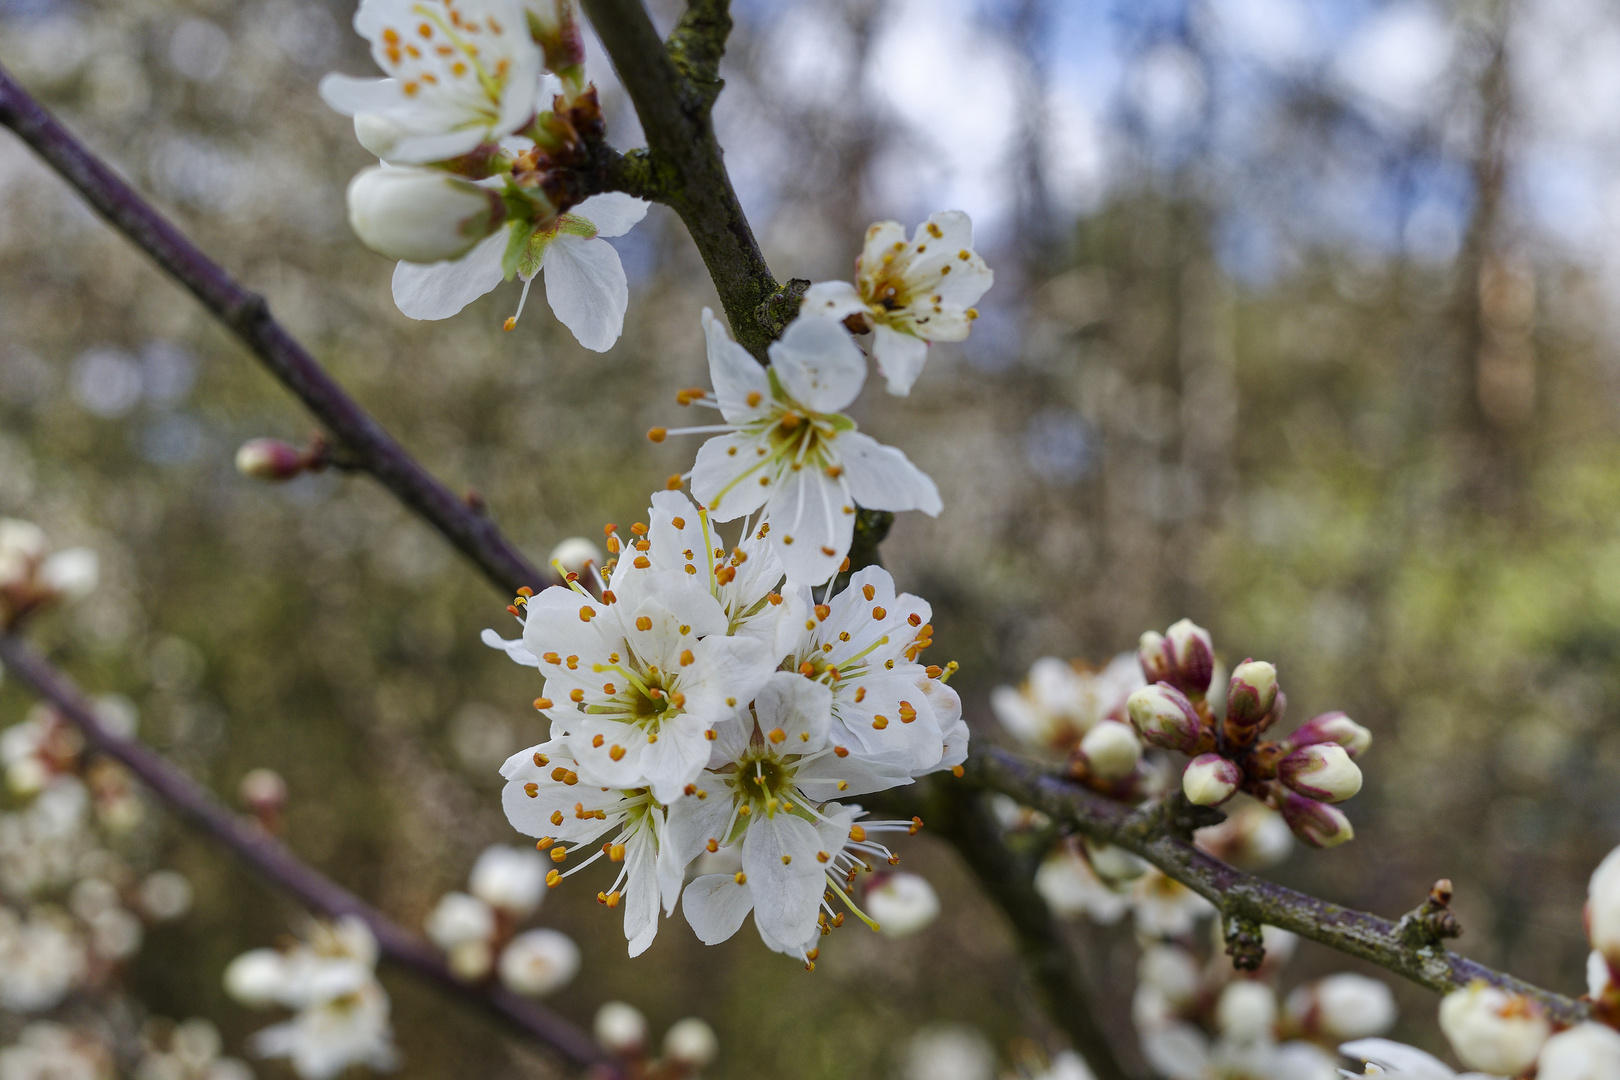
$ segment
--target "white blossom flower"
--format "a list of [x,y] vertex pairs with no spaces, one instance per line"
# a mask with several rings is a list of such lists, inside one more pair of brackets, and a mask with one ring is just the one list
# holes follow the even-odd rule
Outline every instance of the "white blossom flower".
[[259,1031],[251,1041],[256,1053],[268,1057],[287,1057],[302,1080],[329,1080],[354,1063],[381,1070],[393,1068],[397,1057],[393,1047],[387,995],[374,976],[377,945],[364,921],[349,915],[333,923],[313,923],[304,941],[283,953],[256,949],[237,958],[226,971],[226,989],[246,1005],[278,1004],[297,1012],[292,1019]]
[[387,162],[421,164],[456,158],[487,142],[495,142],[526,127],[535,114],[535,100],[543,54],[530,36],[524,9],[520,0],[362,0],[353,20],[356,31],[370,42],[373,59],[389,76],[383,79],[363,79],[330,73],[320,82],[320,96],[336,111],[355,118],[357,134],[365,146]]
[[525,282],[517,313],[505,321],[507,330],[520,318],[532,280],[544,270],[546,295],[553,312],[587,350],[606,352],[619,339],[628,302],[628,283],[618,253],[604,238],[625,235],[647,212],[649,203],[621,193],[597,194],[541,225],[515,220],[482,241],[459,259],[422,264],[402,261],[396,266],[392,289],[397,307],[410,319],[437,320],[453,316],[471,302],[514,276]]
[[621,602],[612,590],[605,590],[600,600],[577,585],[550,587],[527,601],[523,643],[547,679],[542,709],[553,723],[553,734],[565,736],[570,753],[590,782],[623,789],[649,787],[660,803],[672,803],[703,769],[710,754],[708,732],[725,723],[764,684],[777,660],[757,639],[727,635],[727,614],[697,576],[673,571]]
[[676,859],[665,841],[665,808],[645,786],[622,788],[601,787],[580,781],[579,764],[562,740],[555,739],[513,755],[501,768],[506,784],[501,798],[509,821],[518,831],[536,838],[557,864],[610,833],[613,837],[588,858],[565,872],[554,869],[547,874],[547,884],[553,886],[604,856],[621,867],[610,888],[598,892],[598,900],[610,910],[624,904],[624,927],[631,957],[641,954],[656,937],[660,900],[666,912],[672,912],[680,890],[686,860]]
[[85,948],[66,913],[52,907],[36,907],[24,920],[7,907],[0,906],[0,1009],[23,1013],[44,1011],[57,1005],[86,973],[87,963]]
[[1032,665],[1024,684],[1018,688],[1003,686],[992,691],[991,706],[1007,731],[1029,746],[1066,753],[1080,743],[1084,736],[1104,720],[1128,721],[1124,704],[1133,691],[1145,685],[1135,653],[1121,653],[1100,671],[1083,671],[1074,665],[1052,657],[1041,658]]
[[1237,1042],[1252,1043],[1271,1039],[1279,1012],[1275,991],[1269,985],[1250,979],[1237,979],[1224,986],[1217,1000],[1215,1016],[1217,1026],[1223,1036]]
[[1508,993],[1479,980],[1468,986],[1451,992],[1442,999],[1439,1011],[1439,1023],[1458,1058],[1468,1067],[1506,1075],[1517,1075],[1531,1065],[1552,1031],[1548,1020],[1529,999]]
[[1211,902],[1154,868],[1148,870],[1137,882],[1132,894],[1132,910],[1138,932],[1151,937],[1170,938],[1184,937],[1192,932],[1198,920],[1214,913],[1215,909]]
[[1199,847],[1222,860],[1243,869],[1263,869],[1280,863],[1291,853],[1294,841],[1292,831],[1280,814],[1261,803],[1245,798],[1242,802],[1225,804],[1227,819],[1221,823],[1196,830],[1194,838]]
[[910,593],[897,593],[892,576],[881,567],[871,566],[854,573],[847,588],[826,602],[810,608],[798,641],[780,666],[826,688],[830,695],[831,739],[856,754],[901,756],[909,761],[913,776],[959,764],[965,755],[967,733],[957,695],[942,680],[944,669],[923,666],[917,659],[932,639],[931,608],[926,601]]
[[552,929],[534,929],[516,935],[503,951],[498,962],[498,972],[503,985],[514,992],[530,996],[543,996],[566,986],[578,972],[581,961],[580,950],[570,937]]
[[1537,1080],[1620,1080],[1620,1032],[1598,1023],[1585,1022],[1552,1036],[1542,1050],[1538,1059]]
[[345,193],[350,224],[357,237],[370,249],[389,257],[419,264],[459,259],[485,238],[498,233],[507,211],[498,191],[432,169],[380,166],[363,169],[351,181]]
[[85,547],[76,547],[53,553],[47,535],[34,523],[0,516],[0,620],[8,623],[40,606],[61,599],[77,599],[94,591],[98,580],[98,560],[94,551]]
[[1458,1074],[1448,1066],[1424,1051],[1383,1038],[1366,1038],[1344,1044],[1339,1047],[1340,1053],[1349,1058],[1360,1060],[1366,1063],[1364,1072],[1359,1074],[1341,1072],[1344,1077],[1362,1076],[1399,1078],[1403,1080],[1502,1080],[1479,1073]]
[[99,1039],[54,1022],[36,1021],[27,1025],[17,1034],[15,1043],[0,1049],[0,1080],[113,1080],[117,1073],[111,1052]]
[[469,892],[515,921],[526,919],[538,909],[544,892],[545,865],[543,860],[532,848],[518,848],[506,845],[492,845],[484,850],[476,861],[469,876]]
[[902,225],[891,221],[875,223],[867,231],[863,252],[856,262],[856,282],[825,282],[812,285],[805,295],[803,312],[842,320],[854,316],[874,333],[872,354],[892,394],[906,395],[924,366],[930,341],[959,341],[965,339],[978,312],[972,307],[992,285],[993,274],[974,250],[970,217],[958,210],[932,214],[907,243]]
[[865,895],[866,911],[877,921],[885,935],[892,937],[911,936],[931,924],[939,916],[940,904],[937,894],[925,878],[911,873],[891,873],[869,887]]
[[811,947],[825,922],[823,893],[831,892],[868,925],[878,928],[851,900],[846,890],[863,866],[862,854],[897,862],[887,848],[867,839],[868,833],[916,829],[917,822],[855,824],[861,808],[827,801],[838,795],[854,796],[910,782],[909,762],[898,756],[858,755],[834,741],[828,688],[793,672],[776,673],[755,698],[747,723],[726,725],[717,731],[709,770],[696,782],[694,795],[670,807],[670,844],[683,866],[701,850],[741,844],[742,870],[735,875],[711,875],[695,879],[682,894],[687,921],[706,945],[728,940],[752,909],[761,938],[773,949],[812,961]]
[[863,358],[846,333],[827,320],[798,318],[769,349],[770,365],[764,369],[734,341],[708,308],[703,314],[713,394],[689,400],[719,409],[725,424],[650,433],[657,440],[669,434],[718,432],[700,448],[690,477],[693,495],[717,521],[729,521],[763,510],[762,523],[792,582],[817,585],[835,574],[851,547],[856,505],[875,510],[939,512],[942,506],[935,484],[898,451],[857,431],[854,422],[840,412],[856,398],[867,375]]
[[1042,862],[1035,875],[1035,888],[1058,915],[1071,918],[1083,915],[1099,925],[1115,925],[1130,907],[1127,897],[1105,884],[1096,874],[1080,851],[1067,843],[1055,847]]

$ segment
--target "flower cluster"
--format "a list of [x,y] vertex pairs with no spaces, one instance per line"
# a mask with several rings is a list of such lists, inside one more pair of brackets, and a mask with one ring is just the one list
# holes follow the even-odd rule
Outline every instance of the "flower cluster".
[[17,519],[0,517],[0,626],[10,626],[29,613],[62,599],[74,599],[87,595],[95,589],[98,579],[98,559],[94,551],[86,547],[75,547],[53,552],[47,534],[33,523]]
[[[897,590],[889,574],[875,566],[855,573],[843,593],[820,596],[793,581],[761,523],[727,550],[707,512],[676,491],[655,494],[647,523],[633,525],[627,545],[608,527],[609,561],[589,587],[578,577],[513,604],[524,626],[521,641],[485,640],[546,675],[545,695],[534,703],[551,723],[551,738],[512,757],[504,766],[506,814],[559,865],[547,877],[552,885],[604,857],[620,869],[598,898],[608,908],[622,907],[632,955],[644,951],[656,934],[660,907],[668,914],[682,896],[687,919],[702,940],[713,944],[734,934],[750,911],[767,945],[813,962],[817,937],[844,921],[828,900],[835,897],[871,925],[849,892],[860,872],[895,857],[874,838],[884,831],[914,832],[921,822],[869,822],[849,799],[957,765],[965,758],[966,726],[944,670],[919,661],[932,636],[927,603]],[[739,861],[735,871],[701,874],[682,890],[687,870],[699,856],[726,851]],[[566,871],[560,868],[572,854],[591,850],[590,856]]]
[[1354,760],[1371,745],[1371,733],[1339,711],[1316,716],[1282,740],[1263,740],[1259,736],[1282,719],[1286,703],[1274,664],[1248,659],[1234,668],[1226,688],[1224,709],[1216,710],[1210,699],[1216,663],[1209,632],[1184,619],[1162,635],[1153,632],[1143,635],[1137,657],[1150,684],[1133,693],[1126,704],[1130,720],[1144,742],[1192,756],[1182,773],[1182,791],[1188,800],[1202,806],[1218,806],[1243,791],[1279,812],[1297,837],[1316,847],[1332,847],[1354,837],[1349,819],[1334,805],[1357,794],[1363,779]]
[[1065,755],[1069,776],[1116,798],[1133,799],[1147,795],[1154,776],[1143,764],[1143,746],[1129,722],[1125,704],[1132,693],[1145,684],[1136,657],[1129,653],[1117,656],[1099,671],[1047,656],[1034,662],[1022,687],[999,686],[991,695],[991,706],[1006,730],[1030,749]]
[[312,922],[301,941],[283,950],[260,948],[240,955],[225,969],[225,989],[240,1003],[255,1008],[278,1006],[294,1011],[293,1018],[259,1031],[252,1040],[253,1050],[264,1057],[287,1057],[302,1080],[329,1080],[356,1063],[376,1069],[391,1069],[397,1061],[389,1019],[389,998],[374,974],[378,946],[364,921],[349,915],[335,923]]
[[537,910],[543,897],[546,869],[543,858],[533,851],[496,844],[483,851],[470,873],[468,891],[446,893],[425,920],[428,937],[447,953],[451,969],[462,978],[478,981],[494,970],[508,990],[539,997],[567,985],[580,968],[580,952],[574,941],[556,930],[543,929],[518,930]]
[[587,160],[589,144],[601,137],[602,121],[595,90],[583,81],[583,40],[572,0],[362,0],[353,23],[387,77],[368,80],[333,74],[322,80],[321,95],[333,109],[353,117],[356,137],[382,163],[355,176],[347,195],[351,226],[367,246],[398,260],[392,287],[401,312],[416,319],[445,319],[502,282],[520,278],[527,287],[544,270],[548,300],[557,316],[586,348],[605,352],[619,338],[628,301],[628,285],[618,255],[603,238],[622,235],[645,215],[647,203],[616,192],[581,199],[569,171]]

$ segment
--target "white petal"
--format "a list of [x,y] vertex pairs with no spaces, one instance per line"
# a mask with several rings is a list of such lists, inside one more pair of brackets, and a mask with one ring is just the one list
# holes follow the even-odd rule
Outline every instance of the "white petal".
[[758,482],[758,478],[769,474],[756,463],[763,460],[756,452],[756,446],[765,445],[753,437],[738,433],[712,437],[700,447],[691,475],[692,496],[707,507],[714,521],[727,522],[750,514],[765,504],[771,493],[769,487]]
[[718,845],[727,839],[722,833],[729,819],[733,803],[724,784],[712,775],[706,774],[695,780],[697,787],[710,793],[708,798],[683,797],[670,805],[664,846],[684,866],[699,855],[706,847],[708,840],[714,839]]
[[1345,1043],[1339,1047],[1340,1053],[1349,1058],[1375,1062],[1384,1067],[1393,1075],[1409,1080],[1451,1080],[1456,1074],[1439,1060],[1421,1050],[1383,1038],[1368,1038]]
[[593,351],[604,352],[611,348],[620,336],[628,303],[627,280],[618,254],[605,240],[577,238],[560,233],[547,248],[543,260],[547,298],[558,319],[571,330],[581,345]]
[[912,783],[911,755],[905,754],[851,754],[843,758],[830,755],[799,768],[794,781],[807,797],[821,801],[841,796],[852,797]]
[[755,921],[762,933],[787,944],[809,940],[816,931],[816,918],[824,889],[825,874],[815,855],[823,848],[815,826],[791,814],[781,813],[751,823],[743,840],[743,867],[756,902]]
[[851,403],[859,393],[866,376],[865,358],[846,330],[835,321],[817,318],[799,318],[789,325],[781,339],[769,346],[771,365],[788,394],[802,405],[815,412],[837,413]]
[[[703,308],[703,322],[711,381],[721,413],[729,423],[742,424],[765,415],[772,395],[766,370],[748,351],[731,339],[724,325],[709,308]],[[749,405],[751,395],[754,403]]]
[[573,208],[568,212],[589,221],[597,228],[598,237],[615,237],[625,234],[644,217],[650,207],[650,203],[621,192],[610,192],[590,197]]
[[493,289],[503,281],[502,259],[508,239],[508,231],[500,228],[459,260],[424,265],[403,262],[397,263],[392,284],[394,299],[400,311],[408,317],[420,320],[437,320],[453,316],[474,300]]
[[754,703],[760,729],[768,735],[781,730],[783,746],[782,753],[811,754],[825,746],[831,723],[832,692],[826,685],[806,678],[796,672],[776,672],[757,693]]
[[404,100],[399,83],[392,79],[363,79],[333,73],[322,78],[318,87],[318,94],[328,106],[343,115],[352,116],[360,112],[373,112],[397,105]]
[[811,314],[841,320],[852,314],[867,312],[867,305],[852,283],[840,281],[831,281],[813,284],[805,294],[800,314]]
[[885,376],[889,393],[899,396],[907,395],[921,372],[928,358],[928,342],[911,334],[902,332],[880,323],[874,327],[872,354],[880,372]]
[[623,899],[625,907],[624,925],[630,957],[638,956],[650,946],[658,931],[659,899],[654,846],[650,837],[639,835],[627,847],[625,864],[627,875]]
[[[536,111],[536,95],[532,89],[539,83],[543,60],[542,52],[525,40],[524,46],[515,50],[503,95],[501,115],[494,130],[484,133],[496,139],[513,134],[527,126]],[[525,18],[518,5],[509,5],[509,13],[502,19]]]
[[505,651],[512,660],[522,665],[539,668],[541,662],[524,644],[521,639],[503,639],[492,629],[487,628],[481,632],[481,640],[486,646]]
[[[843,482],[830,479],[818,468],[783,471],[777,489],[770,495],[765,517],[770,525],[769,537],[790,581],[796,584],[815,585],[822,583],[836,573],[852,542],[855,514]],[[846,432],[839,439],[854,433]]]
[[932,516],[940,514],[942,504],[936,485],[898,449],[884,445],[857,431],[846,431],[838,434],[832,445],[844,467],[850,493],[859,505],[871,509],[896,511],[919,510]]
[[402,164],[424,164],[456,158],[469,153],[485,141],[485,132],[480,129],[463,129],[449,132],[427,132],[417,135],[407,135],[399,138],[390,151],[387,161]]
[[688,921],[696,935],[704,944],[713,945],[729,939],[734,935],[753,906],[752,892],[748,884],[737,884],[733,875],[716,874],[698,877],[686,887],[682,897],[683,907]]

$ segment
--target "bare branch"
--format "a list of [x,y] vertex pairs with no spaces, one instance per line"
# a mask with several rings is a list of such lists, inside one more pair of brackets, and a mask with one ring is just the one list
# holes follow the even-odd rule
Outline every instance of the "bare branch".
[[239,337],[264,367],[295,395],[352,456],[354,465],[372,475],[408,507],[420,515],[509,594],[524,585],[539,587],[546,579],[488,518],[431,476],[387,431],[334,381],[302,345],[271,316],[264,298],[247,290],[192,243],[124,181],[73,137],[48,111],[0,67],[0,123],[12,129],[86,198],[89,204],[191,292]]
[[1570,1025],[1590,1016],[1587,1004],[1537,987],[1446,950],[1437,935],[1424,940],[1389,920],[1327,902],[1234,869],[1174,833],[1165,820],[1165,806],[1156,802],[1137,808],[1108,799],[996,747],[982,747],[969,759],[969,775],[976,783],[1004,793],[1091,838],[1126,848],[1214,903],[1227,916],[1275,926],[1365,960],[1442,994],[1478,979],[1539,1002],[1556,1021]]
[[142,743],[112,733],[103,725],[84,696],[61,671],[11,633],[0,633],[0,658],[8,672],[80,728],[89,746],[123,764],[171,807],[254,870],[311,909],[329,917],[356,915],[366,922],[376,939],[382,956],[501,1019],[512,1028],[543,1043],[573,1065],[612,1067],[611,1061],[589,1036],[547,1009],[497,985],[475,986],[455,977],[439,952],[304,862],[257,825],[229,811],[196,782]]
[[766,347],[787,323],[774,313],[773,298],[784,292],[767,265],[733,189],[710,118],[710,106],[719,88],[716,71],[730,19],[725,0],[694,3],[671,40],[681,66],[665,47],[640,0],[582,0],[584,6],[634,104],[645,133],[658,198],[679,213],[704,260],[738,342],[763,360]]

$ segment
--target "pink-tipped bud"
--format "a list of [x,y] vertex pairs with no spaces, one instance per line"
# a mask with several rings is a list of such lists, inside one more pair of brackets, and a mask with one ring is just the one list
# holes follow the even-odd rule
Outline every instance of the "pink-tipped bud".
[[1189,696],[1198,697],[1208,692],[1215,664],[1211,635],[1188,619],[1182,619],[1171,626],[1163,636],[1155,632],[1145,633],[1139,641],[1138,658],[1148,682],[1166,682]]
[[1198,714],[1185,694],[1164,682],[1137,689],[1127,701],[1127,709],[1131,722],[1145,743],[1190,754],[1199,743],[1203,730]]
[[1331,848],[1354,838],[1353,828],[1348,818],[1336,807],[1285,790],[1281,794],[1277,808],[1297,837],[1312,846],[1320,848]]
[[1204,806],[1218,806],[1236,793],[1244,778],[1242,770],[1237,764],[1214,753],[1205,753],[1194,758],[1185,767],[1182,778],[1183,793],[1190,802]]
[[1134,772],[1142,756],[1142,745],[1131,726],[1113,721],[1102,721],[1092,728],[1080,742],[1079,748],[1092,774],[1100,779],[1110,781],[1123,779]]
[[243,475],[257,479],[281,482],[289,480],[304,472],[309,463],[305,454],[294,446],[279,440],[268,438],[254,438],[242,444],[235,457],[235,468]]
[[1249,659],[1233,669],[1228,688],[1226,717],[1229,728],[1241,731],[1254,730],[1263,727],[1271,717],[1279,696],[1276,667],[1268,662]]
[[1369,749],[1372,739],[1370,731],[1354,721],[1342,712],[1335,711],[1322,714],[1312,718],[1284,740],[1288,747],[1295,748],[1321,743],[1335,743],[1343,747],[1350,757],[1354,758]]
[[1362,787],[1362,774],[1345,749],[1336,743],[1317,743],[1298,748],[1278,762],[1278,778],[1292,789],[1308,797],[1330,803],[1342,802],[1354,796]]

